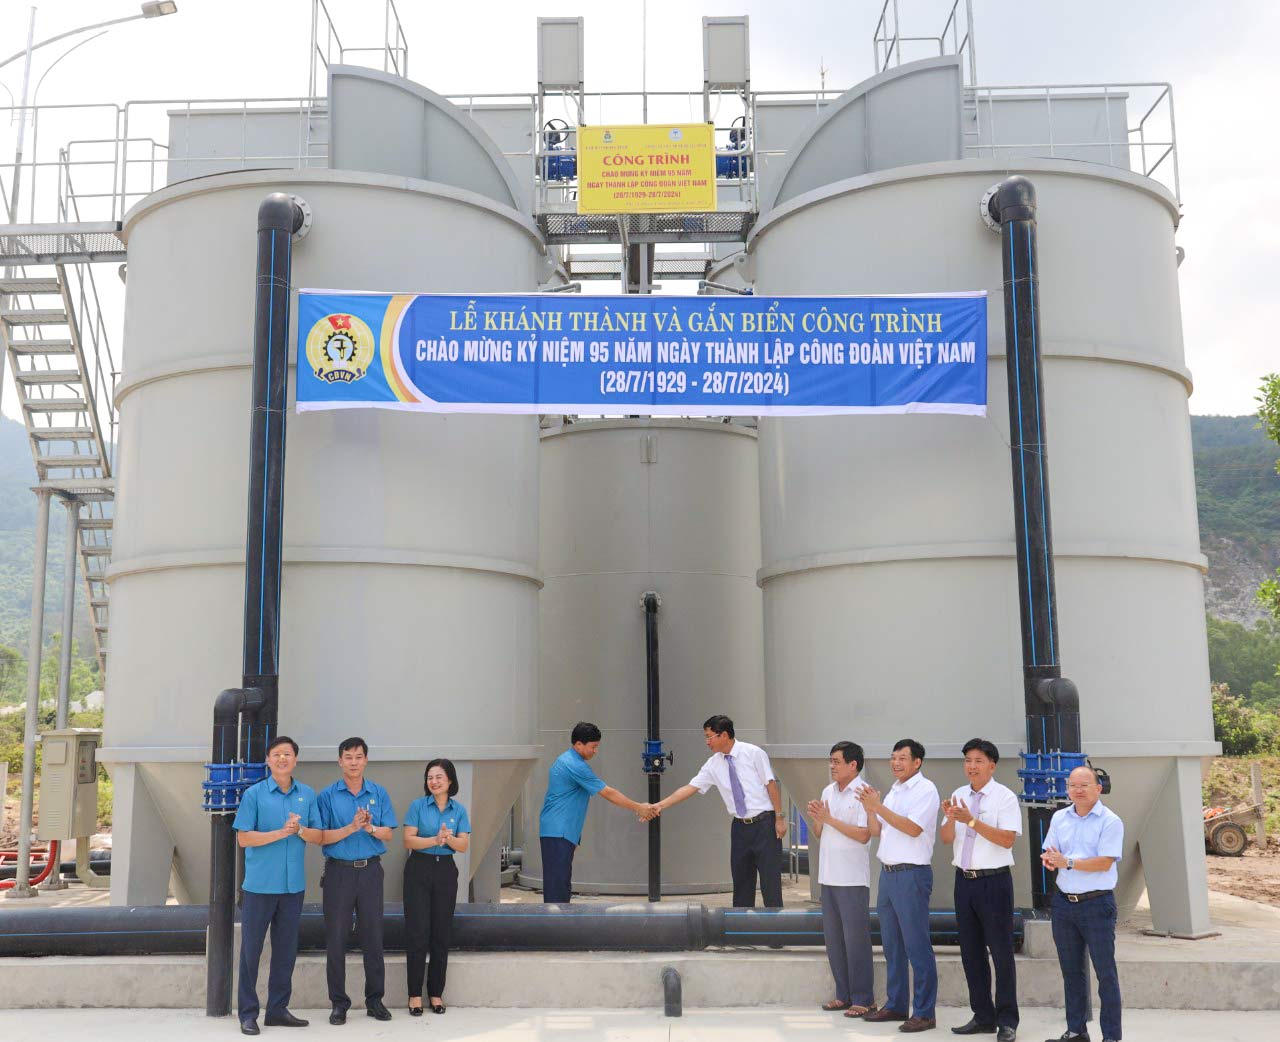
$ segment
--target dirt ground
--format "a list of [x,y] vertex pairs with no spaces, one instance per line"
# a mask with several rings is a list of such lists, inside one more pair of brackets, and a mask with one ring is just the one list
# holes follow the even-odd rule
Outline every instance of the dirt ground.
[[1209,888],[1216,891],[1280,907],[1280,846],[1273,836],[1266,852],[1259,850],[1252,843],[1241,857],[1223,857],[1210,854],[1206,859]]

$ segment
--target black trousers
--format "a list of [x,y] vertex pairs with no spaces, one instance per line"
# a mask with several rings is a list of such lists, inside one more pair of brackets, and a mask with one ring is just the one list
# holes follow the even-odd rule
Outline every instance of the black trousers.
[[[1013,884],[1011,872],[969,879],[957,871],[955,877],[954,900],[962,963],[968,985],[970,1006],[975,1018],[982,1024],[1016,1028],[1019,1023],[1013,938]],[[993,1004],[991,966],[988,962],[988,951],[995,973],[995,1000]]]
[[[445,985],[448,956],[457,897],[459,872],[454,857],[413,852],[407,857],[404,870],[403,895],[408,997],[421,998],[425,973],[428,996],[442,999]],[[428,953],[431,961],[427,970]]]
[[781,875],[782,860],[781,843],[775,832],[775,813],[771,811],[756,815],[751,825],[734,817],[731,827],[730,867],[733,886],[733,907],[754,907],[756,896],[756,879],[758,873],[761,893],[765,908],[779,908],[783,907]]
[[540,848],[542,856],[544,903],[569,903],[571,899],[571,885],[572,867],[576,845],[564,837],[540,837]]
[[362,951],[365,976],[365,1002],[382,1001],[385,989],[385,977],[383,947],[383,911],[384,871],[380,862],[373,862],[359,869],[327,858],[321,882],[326,941],[326,975],[331,1006],[347,1010],[352,1003],[346,991],[346,954],[354,913],[356,939]]
[[304,893],[274,894],[260,894],[243,890],[241,914],[242,939],[239,966],[238,997],[238,1016],[241,1021],[256,1019],[260,1010],[256,989],[260,959],[269,928],[272,945],[266,1011],[274,1016],[286,1012],[291,996],[291,980],[296,958]]

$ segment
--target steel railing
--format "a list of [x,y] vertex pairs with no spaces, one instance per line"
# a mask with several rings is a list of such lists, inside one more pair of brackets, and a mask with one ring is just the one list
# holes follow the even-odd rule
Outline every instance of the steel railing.
[[966,76],[966,83],[976,83],[976,52],[972,0],[964,0],[964,10],[960,11],[961,0],[954,0],[942,29],[938,35],[902,36],[899,14],[899,0],[884,0],[873,34],[874,69],[877,73],[888,70],[890,64],[899,65],[903,62],[903,44],[930,44],[929,51],[936,47],[938,56],[953,54],[963,58],[962,69]]
[[[1115,166],[1122,166],[1165,184],[1180,205],[1181,201],[1173,91],[1168,82],[1135,82],[994,86],[977,85],[967,89],[973,115],[973,126],[965,128],[965,156],[996,158],[1011,153],[1078,158],[1097,155],[1096,161]],[[1016,134],[1001,136],[998,114],[1001,105],[1021,101],[1044,106],[1045,139],[1029,140]],[[1060,117],[1054,116],[1068,103],[1077,104],[1081,101],[1101,101],[1103,133],[1100,140],[1059,133]],[[1131,107],[1143,114],[1131,125],[1127,114]],[[1118,123],[1118,106],[1126,114]]]

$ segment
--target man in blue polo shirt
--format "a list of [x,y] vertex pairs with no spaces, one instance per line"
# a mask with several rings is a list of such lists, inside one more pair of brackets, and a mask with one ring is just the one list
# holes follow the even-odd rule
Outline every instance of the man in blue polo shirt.
[[1121,1038],[1121,999],[1115,955],[1117,862],[1121,859],[1124,828],[1121,819],[1101,803],[1102,786],[1092,766],[1074,768],[1068,778],[1068,796],[1073,805],[1055,812],[1042,844],[1042,865],[1057,872],[1056,891],[1052,900],[1052,931],[1063,977],[1067,1030],[1059,1039],[1068,1042],[1089,1042],[1087,1025],[1092,1015],[1085,954],[1092,960],[1100,999],[1100,1025],[1104,1042],[1118,1042]]
[[320,843],[315,791],[291,777],[297,761],[298,746],[292,739],[280,734],[270,744],[266,753],[269,776],[246,790],[233,824],[240,847],[245,849],[245,872],[242,886],[241,935],[238,994],[238,1015],[243,1035],[259,1035],[257,1020],[260,1007],[256,991],[258,968],[268,927],[272,942],[265,1026],[307,1027],[307,1021],[293,1016],[288,1010],[305,886],[304,857],[306,842]]
[[608,801],[636,813],[641,821],[647,821],[658,814],[654,805],[635,802],[609,786],[592,771],[588,763],[598,752],[602,736],[600,729],[592,723],[578,722],[571,732],[571,747],[555,760],[549,772],[547,789],[540,817],[540,846],[542,856],[544,903],[568,903],[571,899],[571,878],[573,858],[581,838],[590,798],[597,793]]
[[398,824],[392,802],[385,788],[365,777],[369,746],[361,737],[350,737],[338,745],[338,761],[343,777],[319,793],[316,810],[323,835],[325,862],[322,885],[327,957],[327,981],[331,1006],[330,1025],[344,1024],[351,1002],[346,990],[346,947],[354,911],[358,943],[362,951],[365,976],[365,1004],[367,1015],[383,1022],[392,1018],[384,1004],[385,978],[383,947],[383,908],[384,872],[379,858],[387,852],[385,844]]

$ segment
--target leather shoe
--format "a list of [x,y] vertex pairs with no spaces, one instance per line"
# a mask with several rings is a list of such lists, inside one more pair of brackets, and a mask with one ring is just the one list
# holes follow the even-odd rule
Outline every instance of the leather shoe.
[[278,1014],[268,1014],[264,1019],[264,1026],[283,1027],[307,1027],[310,1021],[296,1017],[287,1010],[282,1013]]
[[256,1019],[250,1019],[241,1022],[240,1027],[241,1033],[245,1035],[255,1036],[261,1034]]
[[863,1018],[865,1022],[874,1023],[902,1021],[906,1021],[908,1018],[907,1014],[896,1011],[886,1007],[867,1015]]
[[379,1021],[388,1021],[392,1019],[392,1015],[382,1002],[377,1000],[366,1003],[366,1009],[367,1015],[374,1018]]
[[925,1018],[913,1016],[899,1025],[899,1031],[906,1033],[916,1033],[934,1029],[938,1025],[935,1018]]
[[1016,1038],[1016,1029],[1009,1026],[1000,1026],[997,1031],[996,1042],[1015,1042]]
[[329,1016],[329,1023],[336,1026],[346,1024],[347,1012],[343,1007],[334,1006]]
[[975,1016],[967,1023],[960,1027],[955,1027],[951,1029],[952,1033],[958,1035],[991,1034],[996,1033],[997,1029],[994,1024],[983,1024]]
[[1061,1035],[1052,1039],[1045,1040],[1045,1042],[1090,1042],[1090,1037],[1087,1031],[1079,1033],[1073,1033],[1068,1030]]

